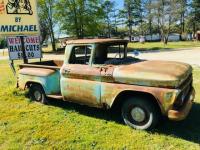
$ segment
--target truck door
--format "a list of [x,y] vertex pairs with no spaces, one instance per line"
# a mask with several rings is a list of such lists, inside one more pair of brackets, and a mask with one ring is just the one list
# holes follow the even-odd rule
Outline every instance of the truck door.
[[76,46],[72,48],[69,60],[70,61],[62,66],[61,71],[61,92],[64,98],[64,100],[75,102],[98,107],[99,104],[100,106],[101,90],[101,70],[100,68],[96,68],[89,65],[91,61],[91,57],[92,47],[90,46],[85,46],[81,45],[83,46]]

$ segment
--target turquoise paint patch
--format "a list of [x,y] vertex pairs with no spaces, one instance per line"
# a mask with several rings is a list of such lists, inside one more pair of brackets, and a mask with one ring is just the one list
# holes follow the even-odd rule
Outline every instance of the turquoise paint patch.
[[46,95],[59,94],[60,92],[60,73],[61,72],[57,71],[56,72],[48,76],[44,77],[37,76],[25,75],[19,74],[19,86],[21,87],[25,87],[26,83],[31,82],[37,83],[41,84],[44,89],[44,90],[46,94]]
[[98,81],[96,86],[95,84],[94,91],[94,95],[96,98],[98,103],[102,102],[101,101],[101,83],[98,83]]

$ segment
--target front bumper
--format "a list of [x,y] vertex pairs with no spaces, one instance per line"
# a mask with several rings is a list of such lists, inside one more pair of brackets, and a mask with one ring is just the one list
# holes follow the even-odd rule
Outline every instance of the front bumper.
[[173,110],[173,109],[168,111],[168,117],[170,120],[179,121],[184,120],[188,115],[192,107],[193,102],[195,97],[195,91],[193,87],[192,90],[190,92],[189,97],[188,95],[189,100],[187,100],[183,107],[179,110]]

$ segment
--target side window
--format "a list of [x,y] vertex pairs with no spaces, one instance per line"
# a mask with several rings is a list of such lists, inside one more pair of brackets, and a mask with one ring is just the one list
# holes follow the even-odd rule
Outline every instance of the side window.
[[90,61],[92,47],[90,46],[76,46],[74,47],[73,47],[69,61],[70,64],[89,64],[89,59]]

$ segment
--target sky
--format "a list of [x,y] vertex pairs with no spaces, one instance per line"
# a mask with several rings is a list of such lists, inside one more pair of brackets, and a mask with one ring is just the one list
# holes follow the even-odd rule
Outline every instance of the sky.
[[116,7],[121,9],[123,6],[123,0],[111,0],[116,3]]

